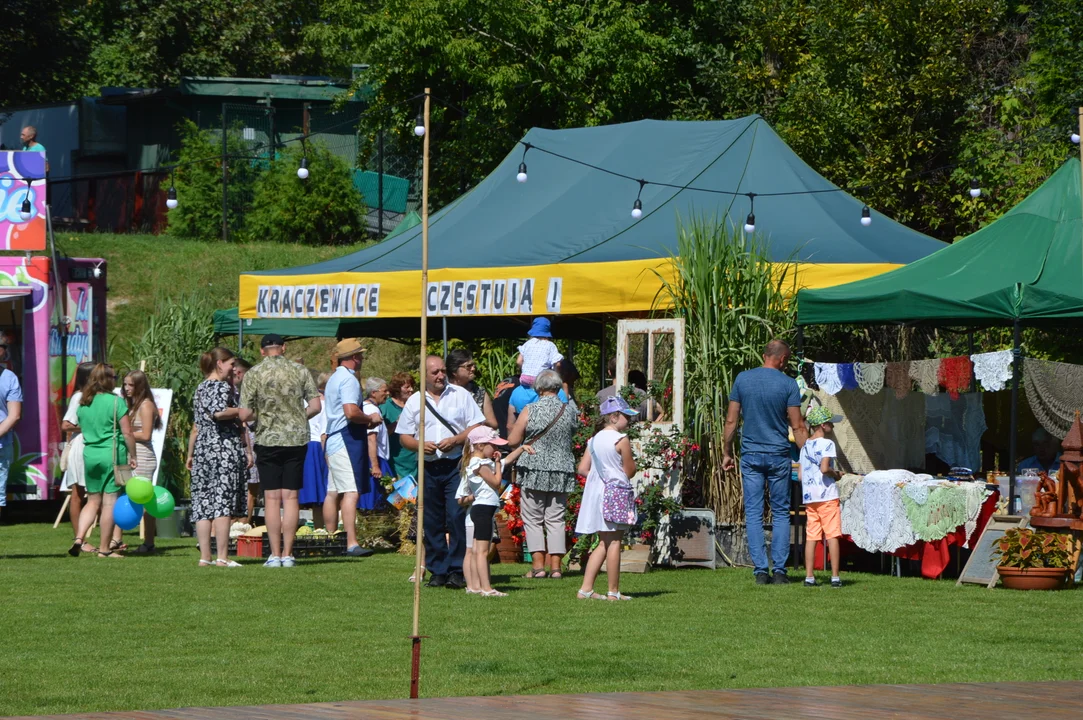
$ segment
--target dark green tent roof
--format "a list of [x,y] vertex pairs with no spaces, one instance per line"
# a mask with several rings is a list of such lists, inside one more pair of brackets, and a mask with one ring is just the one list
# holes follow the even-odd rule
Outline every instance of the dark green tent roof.
[[[512,267],[562,263],[590,263],[665,258],[676,252],[677,216],[707,215],[740,227],[749,211],[748,197],[653,185],[642,189],[643,218],[635,221],[629,215],[639,187],[636,181],[614,176],[546,153],[543,149],[627,175],[676,185],[760,194],[755,201],[757,234],[764,238],[774,261],[796,260],[816,264],[906,264],[938,250],[945,245],[874,212],[871,227],[860,226],[862,202],[841,191],[803,162],[759,115],[729,121],[689,122],[647,120],[616,125],[557,130],[531,129],[523,140],[536,146],[525,155],[530,177],[524,185],[514,181],[524,148],[517,144],[500,165],[478,186],[430,217],[430,268]],[[418,270],[420,266],[420,227],[342,258],[305,266],[245,274],[276,275]],[[772,196],[763,193],[807,193]]]
[[221,335],[237,335],[240,328],[246,334],[261,335],[275,333],[287,337],[337,337],[343,320],[337,319],[253,319],[239,320],[237,307],[215,311],[213,317],[214,333]]
[[1043,185],[993,223],[942,250],[899,269],[878,276],[830,288],[798,292],[799,322],[804,325],[817,324],[919,322],[943,324],[1008,324],[1018,319],[1029,325],[1069,324],[1083,322],[1083,211],[1079,159],[1072,158],[1056,171]]

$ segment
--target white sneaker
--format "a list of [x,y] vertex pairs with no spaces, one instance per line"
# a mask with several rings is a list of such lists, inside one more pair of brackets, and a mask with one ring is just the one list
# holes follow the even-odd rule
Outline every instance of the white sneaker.
[[280,563],[281,567],[295,567],[295,560],[293,556],[286,556],[281,558]]
[[282,567],[283,563],[282,559],[277,556],[271,555],[264,564],[264,567],[269,567],[273,568]]

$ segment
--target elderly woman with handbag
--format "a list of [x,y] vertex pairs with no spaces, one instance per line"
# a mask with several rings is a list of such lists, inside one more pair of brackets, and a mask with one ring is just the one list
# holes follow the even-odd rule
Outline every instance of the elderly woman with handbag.
[[579,423],[577,410],[573,403],[562,402],[558,395],[563,386],[561,375],[553,370],[544,370],[535,378],[534,389],[538,394],[538,400],[524,407],[509,434],[509,444],[533,446],[534,453],[521,455],[517,464],[517,483],[521,488],[521,513],[526,539],[527,551],[531,553],[532,567],[526,578],[545,578],[562,579],[561,563],[566,550],[565,513],[568,495],[576,488],[576,469],[571,446]]
[[[114,394],[117,374],[111,366],[99,363],[92,370],[83,391],[77,412],[78,424],[84,439],[83,461],[87,500],[80,514],[79,531],[68,553],[75,557],[81,552],[95,552],[83,541],[99,511],[101,511],[101,537],[104,541],[112,536],[114,527],[113,510],[119,492],[136,466],[136,450],[124,400]],[[97,551],[98,557],[120,558],[125,556],[107,547],[102,547]]]

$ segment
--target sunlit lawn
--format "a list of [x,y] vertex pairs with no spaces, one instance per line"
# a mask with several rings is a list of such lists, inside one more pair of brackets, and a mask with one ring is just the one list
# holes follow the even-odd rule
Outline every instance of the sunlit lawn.
[[[678,570],[624,576],[621,589],[638,597],[628,604],[576,601],[577,576],[560,581],[522,579],[525,566],[494,566],[495,583],[510,593],[505,599],[483,599],[444,589],[422,589],[422,696],[688,689],[801,685],[1083,679],[1083,655],[1073,641],[1083,629],[1083,593],[1024,593],[889,576],[850,575],[845,589],[755,586],[748,571]],[[308,561],[293,569],[268,570],[251,560],[239,569],[198,568],[193,540],[160,541],[161,555],[114,560],[66,556],[70,526],[0,525],[0,639],[0,715],[405,697],[409,686],[411,559],[390,553],[360,560],[342,558]]]

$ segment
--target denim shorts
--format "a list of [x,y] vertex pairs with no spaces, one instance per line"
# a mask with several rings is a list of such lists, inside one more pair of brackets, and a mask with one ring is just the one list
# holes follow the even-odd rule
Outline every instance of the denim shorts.
[[13,456],[13,446],[10,438],[5,441],[4,447],[0,447],[0,507],[6,507],[7,501],[7,486],[10,468],[12,464]]

